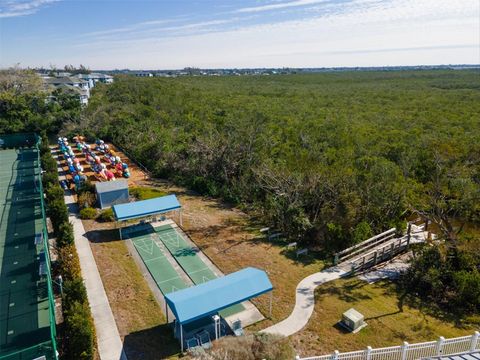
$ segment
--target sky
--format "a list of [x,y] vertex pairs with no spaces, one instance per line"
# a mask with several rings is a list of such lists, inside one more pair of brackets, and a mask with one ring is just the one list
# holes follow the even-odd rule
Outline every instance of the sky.
[[150,0],[0,0],[0,67],[5,68],[19,64],[23,67],[62,67],[67,64],[77,65],[82,64],[92,69],[180,69],[186,67],[216,68],[301,67],[334,67],[463,64],[480,64],[480,0]]

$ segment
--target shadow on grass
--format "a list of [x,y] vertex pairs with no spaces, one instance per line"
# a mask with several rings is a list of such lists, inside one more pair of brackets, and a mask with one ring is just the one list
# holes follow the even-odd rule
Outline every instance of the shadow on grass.
[[105,243],[115,241],[121,241],[119,235],[119,230],[117,229],[103,229],[99,230],[92,230],[85,233],[85,235],[90,242],[95,243]]
[[164,359],[179,354],[180,346],[178,341],[173,336],[173,329],[168,324],[164,324],[151,328],[133,332],[125,336],[124,341],[124,350],[128,359],[149,360]]
[[362,290],[362,289],[367,283],[359,280],[357,281],[347,282],[340,287],[334,284],[325,284],[317,288],[316,293],[316,297],[320,300],[328,296],[335,296],[339,298],[339,299],[348,303],[354,303],[363,300],[369,300],[373,298]]

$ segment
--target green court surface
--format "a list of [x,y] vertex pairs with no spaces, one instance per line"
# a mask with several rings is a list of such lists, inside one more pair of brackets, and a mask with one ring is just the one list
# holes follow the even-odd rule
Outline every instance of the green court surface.
[[154,240],[154,232],[152,227],[148,228],[144,226],[142,228],[134,229],[134,231],[129,231],[126,235],[126,237],[130,238],[150,273],[163,294],[165,294],[188,287],[184,281],[166,258],[162,251]]
[[0,307],[0,359],[4,355],[34,347],[21,354],[11,355],[7,359],[34,358],[40,356],[51,340],[50,315],[47,280],[39,274],[40,257],[43,257],[43,242],[35,245],[35,234],[43,231],[43,219],[40,188],[38,154],[36,149],[31,149],[0,150]]
[[[195,284],[200,284],[218,277],[213,272],[198,255],[199,249],[190,245],[186,240],[176,229],[169,225],[163,225],[165,226],[156,227],[155,231],[159,238],[167,248],[178,263]],[[221,311],[220,313],[222,317],[227,317],[244,310],[243,305],[238,304]]]

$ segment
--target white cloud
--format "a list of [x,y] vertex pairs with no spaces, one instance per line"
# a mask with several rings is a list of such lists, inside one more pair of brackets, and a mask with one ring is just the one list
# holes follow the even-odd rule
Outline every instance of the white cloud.
[[57,2],[61,0],[19,0],[17,1],[11,0],[0,4],[0,18],[15,17],[29,15],[36,13],[42,6]]
[[[364,66],[473,63],[480,63],[479,43],[480,3],[476,0],[451,1],[447,0],[401,0],[389,1],[367,0],[352,0],[347,7],[342,4],[312,4],[308,14],[294,20],[284,20],[254,25],[242,21],[243,17],[188,23],[143,27],[136,30],[109,34],[107,38],[92,36],[67,45],[58,46],[52,41],[50,50],[43,60],[37,58],[26,64],[23,60],[9,56],[9,64],[20,60],[24,65],[40,65],[32,62],[41,60],[47,66],[54,58],[56,63],[84,63],[93,68],[182,68],[188,66],[195,66],[207,68],[228,67],[299,67]],[[324,11],[326,7],[339,6],[333,11]]]
[[292,1],[277,3],[248,7],[238,9],[236,12],[243,13],[259,12],[289,8],[296,7],[311,5],[322,3],[329,0],[296,0]]

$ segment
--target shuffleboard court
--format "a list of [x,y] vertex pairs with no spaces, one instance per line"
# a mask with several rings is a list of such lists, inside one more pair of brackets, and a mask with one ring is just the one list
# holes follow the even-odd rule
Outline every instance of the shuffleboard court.
[[[170,225],[165,225],[154,228],[158,238],[170,252],[175,259],[195,284],[200,284],[218,278],[215,274],[204,262],[198,255],[199,249],[190,245],[187,241],[175,228]],[[220,313],[222,317],[227,317],[244,310],[243,305],[238,304],[221,311]]]
[[170,263],[161,249],[152,237],[154,234],[153,228],[143,227],[137,227],[127,233],[125,237],[130,238],[141,258],[160,290],[165,294],[182,289],[187,287],[187,285]]

